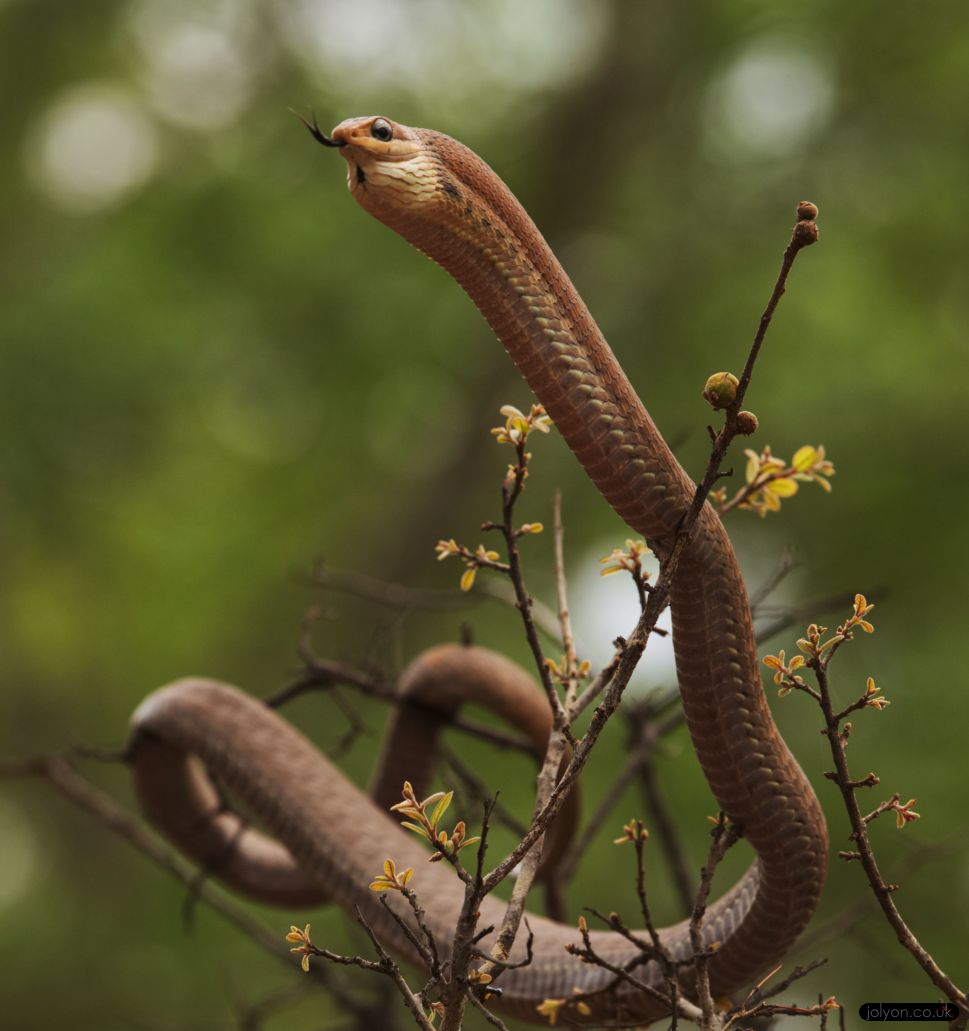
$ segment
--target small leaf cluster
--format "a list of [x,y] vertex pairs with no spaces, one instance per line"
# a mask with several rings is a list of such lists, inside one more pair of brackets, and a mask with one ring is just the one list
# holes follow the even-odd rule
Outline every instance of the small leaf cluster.
[[394,890],[403,892],[413,875],[413,868],[408,868],[403,871],[398,871],[394,860],[389,858],[384,861],[384,874],[376,877],[370,885],[370,890],[377,892],[382,892]]
[[625,548],[616,548],[598,561],[604,566],[600,571],[600,576],[608,576],[625,570],[638,579],[645,582],[649,578],[649,574],[642,569],[642,557],[651,553],[644,541],[628,539],[625,542]]
[[499,444],[508,444],[514,447],[516,452],[516,461],[508,465],[506,475],[503,482],[503,490],[509,494],[517,495],[524,487],[525,481],[529,475],[528,466],[532,456],[526,449],[528,438],[535,431],[548,434],[552,424],[542,405],[532,405],[527,415],[513,405],[503,405],[499,411],[505,418],[505,423],[490,430]]
[[591,663],[588,659],[572,663],[571,668],[568,658],[564,656],[558,660],[548,657],[543,661],[552,678],[561,684],[567,684],[570,680],[577,679],[585,680],[591,675]]
[[[851,614],[830,637],[826,627],[813,623],[807,627],[804,637],[797,639],[797,646],[800,653],[787,660],[785,650],[781,650],[775,655],[766,655],[763,660],[764,664],[774,670],[773,680],[779,687],[778,695],[782,697],[797,689],[818,696],[796,672],[806,665],[820,671],[824,669],[837,649],[846,641],[852,640],[857,629],[867,633],[874,633],[874,625],[866,618],[875,606],[861,593],[855,595]],[[881,711],[891,703],[881,696],[873,678],[868,676],[866,683],[866,693],[846,712],[867,706]]]
[[301,967],[304,972],[309,972],[310,957],[316,953],[310,935],[311,926],[308,922],[302,930],[297,925],[291,925],[290,931],[286,936],[287,941],[300,943],[295,947],[291,948],[291,952],[301,954]]
[[643,825],[641,821],[633,819],[623,825],[623,835],[613,840],[613,845],[619,845],[632,842],[649,840],[649,832]]
[[920,814],[912,809],[918,799],[912,798],[905,803],[895,802],[892,807],[896,815],[896,825],[897,829],[902,829],[908,822],[912,822],[920,818]]
[[880,711],[891,704],[889,700],[879,694],[880,689],[877,687],[873,678],[869,676],[866,682],[866,687],[865,702],[866,706]]
[[774,683],[779,685],[778,696],[783,697],[796,687],[802,684],[799,677],[795,677],[795,671],[806,664],[804,657],[800,655],[792,656],[791,660],[787,662],[785,650],[781,648],[777,655],[766,655],[763,660],[764,664],[775,671],[773,678]]
[[808,626],[805,638],[800,638],[797,642],[798,649],[814,661],[827,661],[829,652],[845,641],[853,639],[855,628],[869,634],[874,632],[874,625],[866,618],[875,606],[863,594],[857,593],[854,598],[852,614],[838,627],[832,637],[826,639],[827,628],[813,623]]
[[490,432],[496,437],[497,443],[517,446],[524,443],[533,431],[549,434],[552,423],[543,406],[539,404],[532,405],[528,414],[524,414],[515,406],[508,404],[500,408],[500,414],[506,417],[504,425],[492,428]]
[[[466,568],[460,579],[460,589],[465,592],[470,591],[473,586],[478,569],[487,568],[507,572],[509,567],[500,561],[500,554],[496,551],[485,548],[483,544],[479,544],[474,552],[457,542],[452,538],[447,540],[439,540],[435,546],[438,562],[456,555],[465,562]],[[530,529],[526,532],[540,532],[541,524],[534,524],[539,530]]]
[[458,821],[451,833],[439,828],[439,822],[449,807],[453,798],[453,791],[434,793],[422,801],[418,801],[410,781],[405,781],[402,792],[403,800],[390,807],[392,811],[410,818],[402,821],[402,826],[430,842],[437,850],[428,858],[431,863],[446,857],[453,858],[463,849],[481,840],[479,836],[467,837],[465,821]]
[[767,445],[760,454],[751,449],[744,450],[748,459],[745,472],[746,485],[728,502],[725,490],[713,491],[711,496],[722,512],[737,508],[754,511],[761,517],[780,510],[782,500],[795,496],[801,482],[816,482],[826,493],[831,491],[830,477],[836,473],[833,463],[826,458],[824,446],[804,445],[796,451],[790,462],[774,456]]
[[[567,1007],[572,1007],[580,1014],[584,1016],[590,1016],[592,1011],[588,1004],[580,999],[570,999],[565,997],[545,998],[536,1008],[536,1012],[547,1019],[550,1026],[555,1026],[562,1010]],[[576,987],[574,991],[577,995],[582,993]]]

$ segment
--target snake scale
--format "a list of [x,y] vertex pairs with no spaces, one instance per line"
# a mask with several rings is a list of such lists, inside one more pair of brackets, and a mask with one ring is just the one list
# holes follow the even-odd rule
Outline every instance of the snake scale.
[[[646,537],[661,558],[669,549],[696,487],[675,459],[565,272],[527,213],[492,169],[464,145],[441,133],[405,126],[377,116],[345,120],[327,137],[313,127],[319,141],[339,148],[348,165],[348,187],[360,206],[446,269],[475,303],[603,497],[632,529]],[[137,792],[148,816],[173,842],[244,894],[291,908],[332,900],[351,911],[357,905],[385,943],[408,961],[420,962],[413,948],[367,886],[388,856],[417,871],[412,884],[426,909],[428,926],[440,943],[451,940],[464,889],[446,864],[426,864],[427,852],[285,720],[236,688],[210,680],[188,679],[150,694],[133,715],[132,766]],[[814,792],[772,721],[761,682],[749,603],[737,560],[718,515],[707,504],[679,564],[671,595],[677,675],[692,742],[714,797],[756,852],[754,861],[742,878],[707,910],[704,941],[721,943],[710,963],[711,989],[719,995],[748,985],[785,955],[816,908],[826,874],[828,843],[824,818]],[[501,1009],[532,1022],[543,999],[602,988],[613,975],[570,957],[563,946],[578,940],[574,928],[533,916],[534,956],[530,965],[501,975]],[[651,1020],[664,1012],[656,1000],[623,987],[596,998],[590,1015],[573,1014],[577,1022]],[[542,696],[491,654],[477,649],[475,678],[487,688],[489,669],[525,707]],[[592,932],[595,950],[618,966],[636,958],[636,947],[611,932]],[[266,833],[251,828],[224,805],[207,772],[244,802]],[[688,928],[683,922],[660,933],[674,959],[690,956]],[[463,692],[460,655],[442,651],[444,691]],[[482,908],[481,926],[500,923],[503,903],[490,897]],[[643,981],[662,984],[655,962],[636,970]],[[533,710],[527,721],[549,721]],[[524,955],[519,941],[512,958]]]

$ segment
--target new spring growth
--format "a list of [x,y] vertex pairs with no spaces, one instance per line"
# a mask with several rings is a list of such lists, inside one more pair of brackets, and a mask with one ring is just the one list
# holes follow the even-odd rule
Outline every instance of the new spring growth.
[[633,577],[643,581],[648,580],[650,574],[642,570],[642,557],[651,553],[644,541],[628,539],[625,542],[625,549],[615,547],[609,555],[598,560],[604,566],[600,571],[600,576],[608,576],[624,570],[629,572]]
[[504,425],[492,428],[491,433],[494,434],[499,444],[510,444],[516,449],[517,461],[508,465],[503,487],[507,491],[513,491],[517,494],[524,486],[524,482],[528,476],[528,464],[531,459],[531,453],[525,450],[527,440],[533,431],[548,433],[551,427],[551,420],[542,405],[532,405],[527,416],[513,405],[504,405],[499,411],[505,418]]
[[[470,591],[474,584],[477,572],[481,567],[507,572],[509,568],[507,564],[501,562],[499,553],[480,544],[474,552],[452,539],[439,540],[435,546],[438,562],[455,555],[465,562],[466,568],[460,579],[460,589],[465,592]],[[521,529],[520,533],[539,533],[543,527],[539,522],[534,524],[525,524]]]
[[794,671],[806,665],[803,655],[792,656],[790,662],[786,662],[785,650],[781,649],[776,655],[766,655],[763,660],[764,664],[775,671],[773,678],[774,683],[779,685],[778,696],[783,697],[796,687],[803,682],[794,675]]
[[507,444],[518,445],[524,442],[534,430],[549,434],[551,426],[551,420],[542,405],[532,405],[527,416],[513,405],[504,405],[499,410],[501,415],[505,416],[505,424],[491,429],[491,433],[496,436],[498,444]]
[[559,1012],[567,1003],[567,998],[545,998],[536,1008],[536,1012],[547,1019],[550,1026],[555,1026],[558,1020]]
[[896,817],[896,825],[897,829],[902,829],[907,823],[920,819],[920,814],[912,809],[918,799],[912,798],[905,803],[895,802],[892,807],[895,811]]
[[[774,671],[773,680],[779,687],[778,694],[783,697],[796,688],[805,689],[806,685],[796,671],[808,664],[819,670],[826,666],[834,652],[844,641],[852,640],[856,629],[860,629],[866,633],[874,633],[874,627],[867,617],[875,606],[861,593],[855,595],[851,614],[829,638],[827,627],[813,623],[808,626],[803,637],[796,641],[800,654],[794,655],[788,662],[784,649],[775,654],[763,657],[763,663]],[[867,677],[865,694],[844,713],[868,706],[880,712],[891,703],[881,695],[872,677]],[[850,732],[850,724],[845,724],[845,738]]]
[[422,801],[418,801],[410,781],[405,781],[402,792],[403,800],[389,809],[410,818],[402,821],[402,826],[430,842],[437,849],[429,858],[429,862],[438,861],[446,856],[453,858],[463,849],[481,840],[479,836],[467,838],[465,821],[458,821],[450,835],[437,826],[453,800],[453,791],[435,793]]
[[[547,1019],[550,1026],[556,1026],[561,1009],[570,1006],[584,1016],[590,1016],[592,1011],[588,1004],[581,999],[555,998],[546,998],[536,1008],[536,1012]],[[581,994],[580,989],[574,987],[573,991],[576,995]]]
[[403,892],[413,875],[413,869],[409,868],[403,871],[398,872],[394,860],[388,858],[384,862],[384,874],[376,877],[369,886],[371,891],[382,892],[394,890]]
[[298,946],[291,948],[291,952],[301,954],[301,967],[304,972],[309,972],[310,957],[315,951],[310,936],[311,925],[307,924],[302,931],[297,925],[291,925],[290,931],[286,936],[286,940],[290,942],[299,942]]
[[801,482],[816,482],[826,493],[831,491],[830,477],[836,473],[831,461],[826,459],[824,446],[804,445],[796,451],[789,463],[773,455],[770,447],[766,445],[761,454],[746,448],[747,462],[745,473],[746,484],[728,502],[726,488],[711,492],[711,497],[721,514],[736,508],[755,511],[761,517],[780,510],[782,500],[795,496]]
[[864,595],[860,593],[855,595],[852,614],[839,626],[832,637],[826,638],[827,628],[814,623],[807,626],[806,637],[798,639],[797,644],[799,650],[813,660],[824,659],[829,650],[839,645],[844,641],[852,639],[856,628],[870,634],[874,632],[874,625],[866,618],[874,607],[874,603],[869,603]]
[[566,656],[561,657],[558,661],[550,657],[545,658],[545,665],[554,680],[564,685],[571,679],[587,679],[591,673],[591,661],[583,660],[570,664]]
[[866,682],[866,687],[865,702],[867,707],[873,708],[877,711],[881,711],[891,704],[889,700],[879,694],[880,690],[876,685],[874,679],[869,676]]
[[648,839],[649,835],[648,831],[639,820],[631,820],[623,826],[623,834],[621,837],[614,839],[613,844],[619,845],[639,840],[644,841]]
[[[510,444],[515,447],[518,457],[517,463],[510,464],[504,481],[504,490],[518,492],[522,487],[528,473],[527,465],[532,455],[524,450],[526,441],[533,431],[548,433],[552,422],[541,405],[532,405],[527,415],[513,405],[505,405],[499,410],[505,417],[505,424],[491,429],[499,444]],[[434,547],[439,561],[453,556],[461,559],[466,567],[460,579],[460,589],[466,592],[472,589],[479,569],[486,568],[509,574],[511,566],[501,561],[499,553],[480,544],[474,551],[452,538],[439,540]],[[543,523],[535,521],[523,524],[512,532],[515,538],[543,532]],[[483,524],[483,529],[496,529],[496,524]]]

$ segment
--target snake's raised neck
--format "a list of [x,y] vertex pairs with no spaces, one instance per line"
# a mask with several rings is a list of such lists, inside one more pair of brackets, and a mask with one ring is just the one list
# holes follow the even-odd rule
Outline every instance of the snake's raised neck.
[[[489,323],[592,480],[619,515],[663,552],[690,504],[695,487],[666,444],[570,280],[532,220],[493,170],[469,149],[442,133],[406,127],[380,116],[344,120],[331,134],[348,164],[349,189],[362,207],[445,268],[462,285]],[[704,772],[718,802],[754,847],[758,857],[745,880],[743,917],[732,914],[729,938],[713,964],[737,984],[754,977],[789,948],[816,907],[827,869],[827,835],[822,812],[811,787],[777,731],[764,697],[747,594],[733,549],[716,513],[707,505],[679,567],[671,596],[678,679],[691,734]],[[664,355],[653,355],[652,374],[658,377]]]

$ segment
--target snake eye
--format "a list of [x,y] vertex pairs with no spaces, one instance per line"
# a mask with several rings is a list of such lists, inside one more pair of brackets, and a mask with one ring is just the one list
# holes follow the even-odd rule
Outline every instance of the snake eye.
[[391,141],[393,134],[393,130],[389,122],[381,118],[377,118],[373,123],[371,129],[371,135],[378,140],[385,142]]

